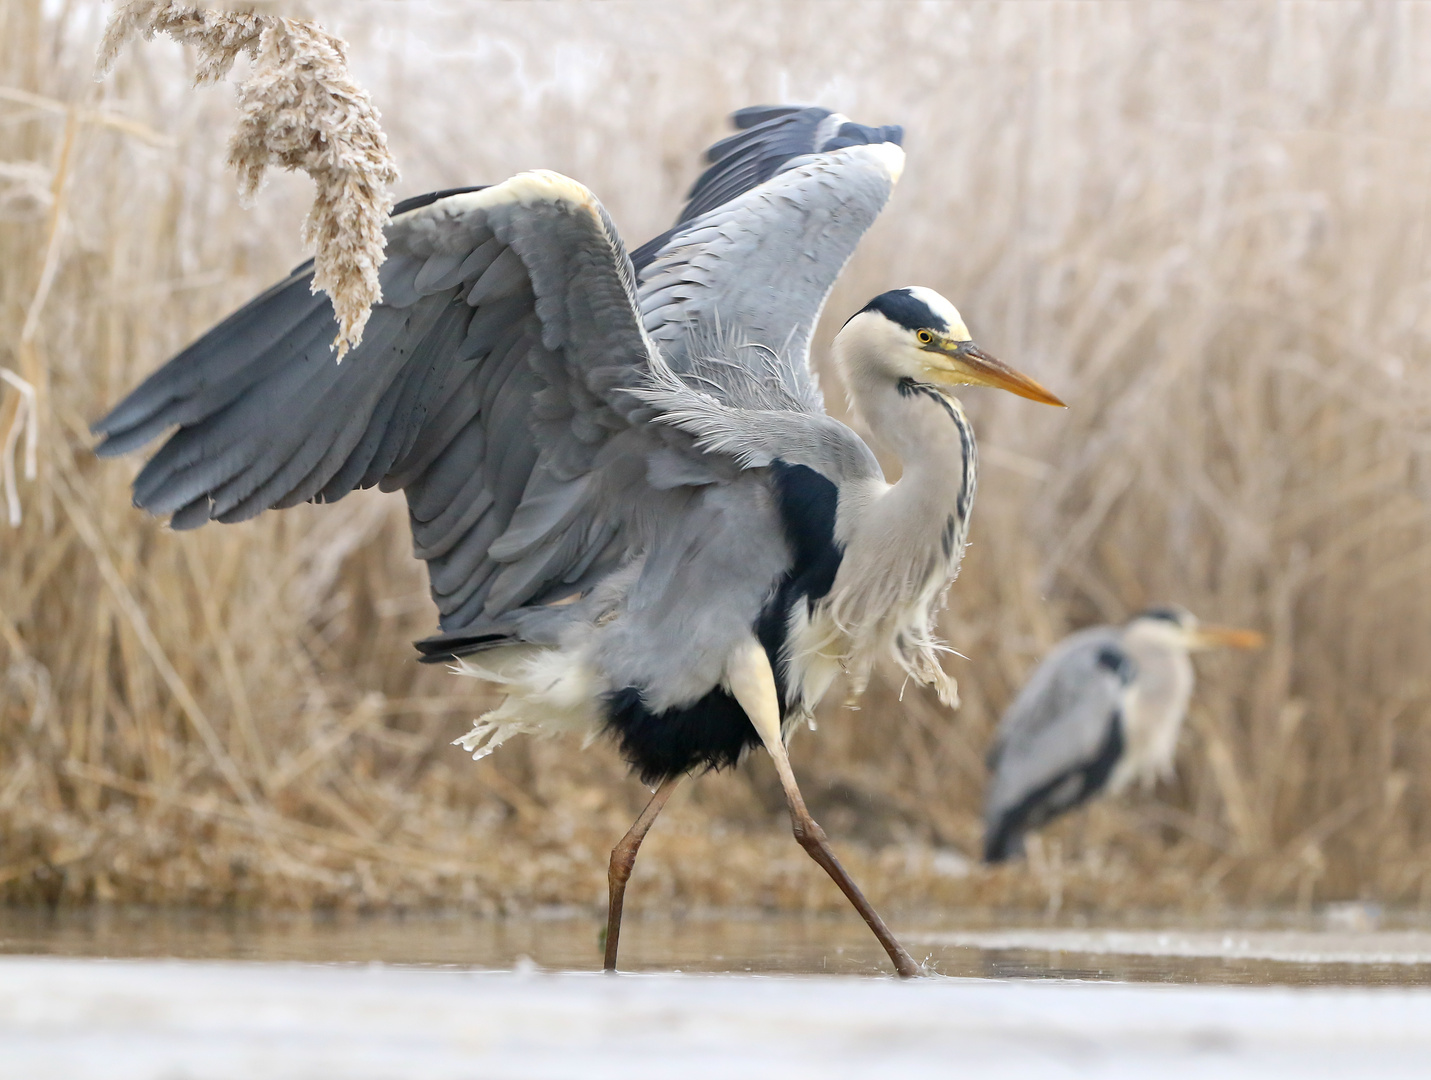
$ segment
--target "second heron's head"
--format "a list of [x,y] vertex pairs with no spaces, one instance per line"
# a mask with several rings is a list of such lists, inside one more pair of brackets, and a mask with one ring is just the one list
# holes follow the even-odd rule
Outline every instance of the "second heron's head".
[[873,378],[950,388],[965,385],[993,386],[1044,404],[1063,406],[1063,402],[1038,382],[982,351],[974,342],[957,308],[940,294],[923,287],[911,286],[882,293],[857,312],[837,335],[835,352],[849,382],[856,384]]
[[1263,635],[1253,630],[1207,625],[1203,624],[1190,612],[1179,606],[1149,608],[1128,622],[1128,631],[1188,651],[1198,651],[1226,647],[1245,649],[1256,649],[1261,647],[1264,641]]

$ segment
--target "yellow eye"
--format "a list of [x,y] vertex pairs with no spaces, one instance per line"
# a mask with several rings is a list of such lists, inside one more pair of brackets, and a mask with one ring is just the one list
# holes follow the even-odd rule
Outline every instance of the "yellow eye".
[[933,336],[931,332],[927,330],[919,330],[916,335],[918,342],[922,345],[929,345],[933,340]]

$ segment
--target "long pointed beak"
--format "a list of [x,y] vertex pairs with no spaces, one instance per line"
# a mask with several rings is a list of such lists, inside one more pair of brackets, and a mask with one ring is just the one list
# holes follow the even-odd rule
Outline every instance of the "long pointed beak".
[[1265,643],[1264,635],[1254,630],[1214,626],[1198,626],[1192,633],[1194,649],[1207,649],[1225,647],[1248,650],[1260,649]]
[[982,385],[1004,390],[1039,403],[1060,407],[1067,407],[1063,401],[1038,382],[979,349],[972,341],[950,341],[937,354],[947,362],[952,370],[947,373],[955,384]]

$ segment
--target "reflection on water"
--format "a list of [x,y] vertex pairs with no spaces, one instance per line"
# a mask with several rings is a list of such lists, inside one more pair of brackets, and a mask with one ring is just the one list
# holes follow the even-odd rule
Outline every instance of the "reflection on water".
[[[1431,921],[1377,919],[1389,929],[1344,928],[1321,921],[1260,916],[1198,924],[1187,920],[1159,925],[1057,928],[1020,914],[1006,920],[956,924],[947,919],[902,919],[894,923],[915,956],[941,975],[960,977],[1104,980],[1242,985],[1431,985]],[[376,916],[221,913],[184,910],[103,908],[59,911],[0,907],[0,954],[364,963],[504,969],[532,964],[547,970],[590,971],[600,966],[600,919],[573,914],[487,919],[459,914]],[[866,929],[851,918],[756,915],[628,919],[622,941],[622,969],[633,971],[886,974],[887,960]]]

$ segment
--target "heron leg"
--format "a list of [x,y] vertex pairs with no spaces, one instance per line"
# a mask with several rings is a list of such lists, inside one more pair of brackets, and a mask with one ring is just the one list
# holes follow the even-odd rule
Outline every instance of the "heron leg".
[[837,859],[823,830],[810,815],[795,780],[781,732],[781,720],[773,672],[763,647],[753,639],[727,664],[726,679],[731,691],[751,720],[775,764],[787,802],[795,839],[832,879],[859,913],[885,949],[899,975],[912,978],[921,974],[921,968],[897,940]]
[[682,777],[678,776],[666,780],[659,786],[646,806],[623,838],[612,850],[608,873],[609,895],[608,919],[605,946],[604,970],[614,973],[616,966],[625,889],[633,868],[641,843]]

